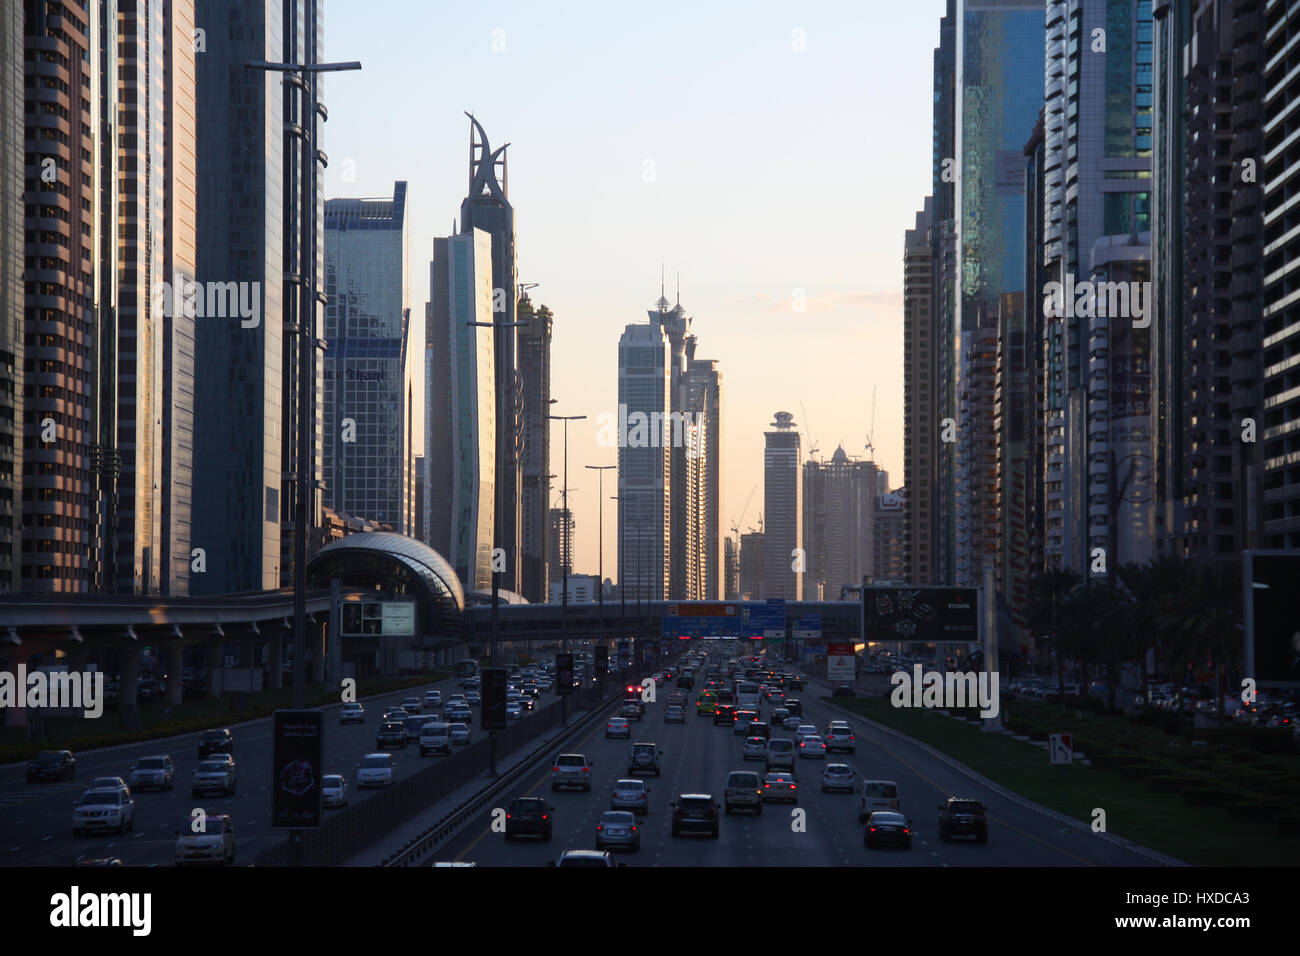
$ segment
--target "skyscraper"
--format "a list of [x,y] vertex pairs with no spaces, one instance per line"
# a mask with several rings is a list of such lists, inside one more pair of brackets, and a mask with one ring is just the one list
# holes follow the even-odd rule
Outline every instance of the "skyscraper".
[[548,516],[551,547],[549,559],[552,580],[548,595],[553,591],[556,595],[563,594],[560,589],[562,580],[565,576],[573,577],[572,546],[575,529],[575,523],[572,509],[550,508]]
[[495,515],[494,546],[504,550],[505,563],[499,579],[500,588],[519,592],[521,579],[522,471],[522,447],[525,433],[523,384],[519,369],[518,329],[508,325],[517,319],[517,274],[514,211],[508,197],[507,143],[493,151],[482,125],[471,115],[469,189],[461,205],[461,233],[482,229],[490,238],[493,310],[480,320],[502,324],[495,332],[494,352],[497,420],[496,483],[500,503]]
[[825,600],[838,600],[843,586],[860,587],[863,577],[873,575],[874,514],[880,490],[880,473],[873,460],[849,459],[841,444],[828,461],[809,460],[803,464],[803,539],[807,560],[804,581],[805,599],[813,599],[813,587],[822,584]]
[[411,456],[411,375],[409,341],[411,303],[406,206],[407,183],[398,181],[391,199],[330,199],[325,204],[325,284],[328,301],[325,318],[323,471],[325,476],[324,503],[335,511],[385,524],[401,534],[412,534],[414,501]]
[[426,308],[426,440],[425,444],[428,544],[447,558],[468,590],[487,591],[492,587],[494,518],[498,492],[495,486],[497,440],[494,329],[468,324],[493,322],[492,237],[482,230],[476,229],[436,240],[430,270],[430,299]]
[[[0,593],[20,588],[22,543],[19,530],[23,504],[24,310],[24,208],[11,187],[10,194],[0,201]],[[24,182],[24,6],[13,4],[0,9],[0,182],[15,183]]]
[[764,552],[764,533],[760,531],[752,531],[741,535],[739,557],[739,590],[741,600],[758,600],[765,599],[764,576],[765,557]]
[[652,601],[667,598],[670,580],[670,555],[674,545],[670,520],[671,506],[671,342],[663,326],[657,323],[626,325],[618,346],[618,393],[620,434],[618,444],[618,514],[619,540],[623,542],[619,557],[619,586]]
[[551,343],[554,316],[544,304],[535,310],[525,293],[518,302],[518,319],[529,323],[519,328],[519,364],[523,393],[523,462],[521,560],[522,594],[529,602],[544,603],[549,593],[548,563],[550,528],[547,516],[551,485],[550,474],[550,431],[548,418],[551,389]]
[[906,581],[915,585],[932,585],[936,547],[934,539],[940,453],[935,346],[938,338],[933,301],[934,284],[932,231],[934,211],[933,197],[926,197],[923,208],[916,216],[914,228],[905,232],[903,322],[904,356],[904,428]]
[[791,412],[775,412],[774,419],[765,435],[764,480],[764,508],[765,520],[763,588],[765,598],[777,598],[793,601],[802,601],[803,570],[805,563],[803,533],[803,476],[800,458],[800,437]]

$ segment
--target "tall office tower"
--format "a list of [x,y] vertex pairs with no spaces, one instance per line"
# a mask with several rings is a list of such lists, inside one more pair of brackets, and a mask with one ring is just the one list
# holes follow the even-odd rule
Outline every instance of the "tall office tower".
[[82,592],[114,589],[117,480],[119,461],[116,447],[117,307],[117,155],[114,134],[118,103],[117,8],[112,2],[27,4],[23,29],[27,84],[25,88],[25,291],[24,316],[21,555],[20,589],[41,592]]
[[729,536],[724,539],[724,576],[725,586],[723,599],[729,601],[738,600],[740,596],[740,549],[738,540]]
[[118,108],[115,130],[119,164],[117,207],[117,447],[120,472],[117,484],[114,590],[135,593],[187,593],[190,574],[190,523],[193,465],[194,318],[173,292],[194,280],[195,204],[194,49],[192,0],[161,6],[148,0],[117,0]]
[[497,425],[496,478],[499,499],[494,530],[495,547],[505,550],[504,571],[499,575],[500,587],[519,593],[521,580],[522,462],[524,395],[519,366],[519,331],[510,325],[517,317],[517,270],[514,210],[508,199],[507,143],[493,151],[482,125],[471,115],[469,190],[461,205],[461,233],[477,229],[488,233],[491,243],[491,269],[494,310],[484,321],[500,323],[503,327],[494,330]]
[[805,596],[811,600],[814,585],[821,583],[826,600],[838,600],[843,586],[859,587],[864,576],[873,575],[872,558],[873,524],[876,501],[880,493],[880,472],[873,461],[850,458],[840,445],[829,460],[804,462],[803,467],[803,527],[804,547],[807,558],[804,586]]
[[[316,448],[321,440],[323,367],[318,345],[310,370],[299,370],[299,330],[319,343],[323,330],[318,302],[324,291],[322,169],[302,170],[306,96],[301,85],[246,65],[250,61],[312,64],[323,59],[323,31],[318,0],[196,0],[196,25],[207,39],[205,51],[195,57],[197,81],[197,281],[210,292],[223,287],[240,300],[235,315],[230,307],[196,321],[195,344],[196,366],[195,479],[193,545],[206,553],[206,571],[193,577],[190,591],[205,594],[277,588],[293,582],[292,546],[297,509],[299,388],[312,389]],[[320,523],[320,456],[309,467],[316,491],[307,503],[309,540]],[[314,269],[318,294],[300,323],[304,284]],[[314,204],[303,204],[304,191],[316,196]],[[315,129],[323,133],[323,102]]]
[[719,361],[694,357],[695,342],[692,336],[687,357],[688,365],[683,381],[682,412],[689,416],[699,432],[692,459],[687,462],[693,466],[696,483],[691,509],[699,523],[696,533],[698,574],[694,597],[706,600],[722,600],[726,588],[725,569],[724,483],[722,476],[723,448],[723,384]]
[[409,341],[411,304],[408,231],[406,222],[407,182],[397,181],[391,198],[328,200],[325,204],[325,317],[323,470],[325,478],[324,503],[335,511],[390,526],[395,532],[410,535],[414,524],[413,477],[411,473],[412,375]]
[[550,529],[550,548],[549,561],[551,568],[551,586],[557,595],[562,594],[560,587],[564,576],[573,574],[572,559],[572,545],[575,529],[575,524],[572,509],[550,508],[548,514],[548,522]]
[[765,598],[781,598],[791,601],[802,601],[802,585],[806,560],[803,536],[803,476],[800,457],[800,437],[791,413],[777,412],[765,435],[764,480],[764,508],[765,524],[763,585]]
[[1041,76],[1036,64],[1044,42],[1042,0],[989,0],[980,4],[959,4],[956,26],[954,117],[956,272],[958,278],[952,323],[955,420],[954,500],[950,504],[955,524],[954,584],[977,585],[997,534],[995,497],[991,489],[994,439],[991,413],[994,357],[1001,296],[1024,291],[1024,206],[1022,149],[1041,106]]
[[[20,590],[21,552],[20,518],[23,508],[24,307],[24,206],[14,185],[0,202],[0,593]],[[15,185],[24,181],[24,65],[23,6],[17,3],[0,9],[0,181]]]
[[[1009,491],[1000,483],[999,489],[1007,506],[1000,509],[1004,540],[1009,544],[1004,554],[1002,578],[1015,583],[1016,569],[1011,564],[1018,549],[1015,537],[1022,532],[1025,537],[1026,571],[1031,576],[1044,570],[1043,546],[1048,489],[1044,478],[1047,461],[1044,420],[1045,343],[1044,332],[1046,320],[1036,300],[1036,291],[1046,286],[1046,271],[1043,258],[1045,240],[1043,179],[1045,158],[1044,117],[1042,111],[1024,147],[1026,224],[1024,249],[1028,306],[1025,311],[1024,360],[1023,379],[1029,391],[1026,409],[1025,455],[1027,459],[1023,492],[1017,490],[1015,470],[1007,468],[1012,486]],[[1013,621],[1019,626],[1023,619],[1023,605],[1015,602],[1012,607]],[[1023,493],[1023,529],[1018,528],[1022,508],[1019,497]],[[1002,590],[1012,602],[1009,589]]]
[[[1296,355],[1300,353],[1300,311],[1293,301],[1287,278],[1300,258],[1300,248],[1287,217],[1287,190],[1281,187],[1300,171],[1300,162],[1293,151],[1283,148],[1289,133],[1285,120],[1300,98],[1287,81],[1287,56],[1281,55],[1300,20],[1300,1],[1282,0],[1267,5],[1260,33],[1267,37],[1265,55],[1255,62],[1264,63],[1262,126],[1266,133],[1261,144],[1263,176],[1267,189],[1263,204],[1266,256],[1262,270],[1263,277],[1263,376],[1260,400],[1259,441],[1263,442],[1263,476],[1264,520],[1261,545],[1271,548],[1300,548],[1300,470],[1297,466],[1297,454],[1300,450],[1300,394],[1297,389]],[[1234,248],[1232,262],[1237,262],[1239,250]]]
[[427,510],[426,506],[427,470],[426,459],[423,455],[414,457],[414,523],[412,535],[418,540],[427,543],[428,539],[427,530]]
[[956,238],[956,83],[957,15],[956,0],[947,0],[945,13],[940,22],[940,41],[933,54],[932,83],[932,156],[931,283],[930,308],[933,329],[931,337],[934,375],[931,395],[932,413],[940,429],[936,446],[931,522],[931,583],[951,585],[953,572],[955,503],[955,440],[943,441],[943,419],[955,419],[956,409],[953,372],[955,303],[958,286]]
[[663,600],[669,595],[670,569],[669,557],[677,545],[672,536],[671,511],[672,430],[671,425],[671,341],[662,324],[628,324],[620,337],[618,355],[618,395],[620,426],[618,472],[619,582],[647,600]]
[[745,600],[762,600],[766,598],[764,583],[764,542],[765,536],[762,531],[751,531],[740,536],[739,569],[739,579],[740,599]]
[[[995,542],[995,582],[1009,605],[1014,623],[1021,628],[1027,626],[1028,584],[1033,573],[1030,525],[1032,458],[1031,440],[1036,393],[1031,390],[1031,353],[1036,342],[1029,332],[1034,322],[1026,315],[1024,295],[1010,294],[1003,297],[996,344],[993,400],[995,497],[997,536]],[[1034,296],[1031,300],[1036,311],[1039,304]]]
[[468,324],[493,322],[492,236],[478,228],[451,237],[435,239],[430,272],[430,299],[426,307],[426,438],[425,445],[428,543],[451,563],[467,590],[487,591],[492,588],[494,515],[499,493],[494,484],[496,475],[497,424],[494,329]]
[[[905,537],[904,522],[905,494],[903,488],[882,493],[876,500],[876,508],[873,520],[873,581],[877,583],[902,583],[902,577],[905,572]],[[838,595],[830,594],[827,599],[838,599]]]
[[[1283,165],[1270,168],[1261,110],[1265,53],[1260,3],[1214,0],[1196,6],[1181,56],[1182,109],[1177,121],[1183,130],[1179,152],[1182,208],[1177,213],[1182,225],[1178,251],[1182,298],[1172,317],[1180,327],[1162,341],[1163,317],[1157,317],[1156,346],[1167,345],[1157,356],[1157,381],[1183,381],[1176,411],[1182,455],[1181,525],[1159,527],[1160,537],[1173,537],[1173,551],[1204,559],[1260,546],[1266,494],[1261,494],[1270,410],[1261,389],[1266,363],[1261,364],[1269,324],[1262,314],[1260,295],[1268,264],[1262,250],[1275,236],[1266,236],[1263,187]],[[1249,418],[1262,427],[1257,441],[1243,441],[1244,423]],[[1171,361],[1180,364],[1176,376],[1168,374]],[[1169,170],[1157,169],[1164,183]],[[1157,205],[1157,222],[1166,208]],[[1163,14],[1178,19],[1184,11]]]
[[[1114,410],[1106,409],[1114,375],[1136,402],[1149,381],[1147,340],[1140,334],[1126,340],[1126,357],[1111,365],[1106,351],[1121,322],[1137,333],[1136,303],[1102,293],[1092,300],[1074,290],[1111,273],[1118,248],[1130,262],[1147,258],[1139,249],[1150,222],[1152,20],[1149,0],[1126,4],[1085,0],[1073,5],[1055,4],[1048,6],[1044,90],[1044,262],[1046,279],[1062,291],[1054,297],[1039,289],[1046,318],[1045,442],[1052,462],[1045,471],[1045,484],[1061,493],[1050,499],[1045,549],[1047,563],[1099,576],[1096,549],[1113,537],[1117,482],[1127,480],[1130,498],[1149,497],[1149,459],[1141,429],[1125,426],[1120,441],[1129,459],[1121,466],[1108,444]],[[1139,553],[1119,555],[1106,551],[1106,572],[1122,561],[1143,560]]]
[[523,391],[523,421],[524,425],[521,558],[522,594],[529,602],[544,603],[549,593],[548,562],[550,531],[547,513],[551,495],[549,405],[551,397],[551,350],[553,315],[544,304],[534,310],[526,293],[518,301],[518,319],[529,323],[519,328],[519,368]]
[[934,288],[932,228],[934,212],[934,198],[926,196],[922,211],[917,213],[914,228],[905,232],[903,269],[904,411],[905,534],[907,539],[905,580],[912,585],[933,584],[935,544],[934,539],[935,502],[937,493],[940,426],[936,393],[935,346],[937,333],[932,305]]

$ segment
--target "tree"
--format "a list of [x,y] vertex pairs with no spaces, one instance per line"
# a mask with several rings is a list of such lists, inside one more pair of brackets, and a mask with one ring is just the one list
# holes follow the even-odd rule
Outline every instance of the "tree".
[[1187,564],[1183,587],[1168,595],[1158,616],[1160,626],[1169,633],[1164,656],[1171,665],[1185,664],[1188,660],[1199,661],[1212,660],[1215,671],[1217,708],[1221,722],[1226,718],[1224,705],[1225,675],[1233,662],[1241,659],[1244,649],[1242,611],[1242,568],[1237,559],[1210,561]]
[[1029,581],[1029,593],[1026,607],[1030,630],[1037,636],[1051,635],[1056,658],[1058,678],[1058,691],[1063,695],[1064,688],[1063,669],[1063,658],[1059,644],[1059,631],[1065,599],[1081,582],[1080,574],[1069,568],[1054,568],[1036,575]]

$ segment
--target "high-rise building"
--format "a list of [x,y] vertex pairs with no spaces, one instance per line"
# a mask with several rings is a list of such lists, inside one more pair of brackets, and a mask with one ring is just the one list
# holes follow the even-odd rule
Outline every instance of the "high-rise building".
[[695,529],[697,574],[694,584],[686,593],[698,599],[715,600],[723,598],[725,590],[725,540],[722,464],[723,460],[723,384],[719,360],[696,359],[694,352],[695,342],[692,336],[687,356],[688,367],[683,378],[683,392],[680,411],[691,417],[694,446],[680,450],[691,470],[693,481],[688,498],[691,513],[699,526]]
[[549,552],[550,530],[547,515],[551,491],[549,407],[551,396],[551,346],[553,319],[551,311],[544,305],[535,309],[525,293],[518,301],[518,320],[528,323],[519,329],[519,368],[523,391],[523,460],[521,559],[522,595],[532,603],[544,603],[549,593],[547,559]]
[[769,431],[765,432],[764,482],[764,567],[763,578],[764,598],[777,598],[793,601],[802,601],[802,586],[806,559],[803,552],[803,476],[800,458],[800,437],[791,412],[776,412]]
[[843,586],[860,587],[863,577],[873,575],[873,520],[880,489],[880,472],[873,461],[853,459],[839,446],[828,461],[809,460],[803,464],[803,535],[806,564],[804,579],[805,599],[813,600],[813,589],[820,584],[827,600],[837,600]]
[[[0,593],[20,590],[22,546],[19,521],[23,512],[24,303],[24,207],[12,185],[8,196],[0,201]],[[22,4],[12,4],[0,9],[0,181],[12,184],[25,182],[24,157],[24,12]],[[33,60],[32,70],[39,70],[43,61]]]
[[414,467],[414,529],[412,533],[416,539],[427,543],[427,508],[426,504],[427,470],[426,458],[422,455],[415,458]]
[[[314,271],[323,295],[323,171],[318,162],[304,171],[302,133],[307,105],[303,86],[246,66],[250,62],[319,63],[323,58],[323,25],[318,0],[196,0],[196,26],[209,41],[197,57],[197,279],[202,289],[238,289],[240,314],[207,315],[196,323],[195,459],[204,463],[195,472],[194,544],[206,553],[206,573],[195,575],[190,590],[200,594],[277,588],[293,582],[292,544],[297,513],[300,392],[305,387],[313,394],[315,446],[320,448],[323,410],[323,368],[317,344],[311,369],[299,369],[300,333],[319,343],[323,332],[319,296],[304,297],[302,286]],[[308,539],[320,524],[321,462],[319,455],[303,466],[312,474],[314,490],[307,504]],[[302,204],[303,190],[315,195],[314,209]],[[309,314],[299,316],[305,298],[312,302]],[[311,118],[319,131],[324,120]]]
[[325,204],[325,289],[328,301],[325,316],[323,472],[325,476],[324,503],[333,510],[387,525],[398,533],[411,535],[414,523],[412,456],[412,375],[409,342],[411,302],[406,206],[407,183],[398,181],[391,199],[330,199]]
[[572,545],[575,529],[575,520],[571,509],[551,508],[548,515],[548,522],[550,529],[551,550],[549,560],[553,579],[551,591],[557,596],[563,594],[559,584],[566,575],[572,577],[573,573],[572,562]]
[[428,544],[449,560],[467,590],[486,591],[492,587],[494,550],[493,527],[497,499],[495,458],[497,449],[494,329],[469,323],[493,323],[492,237],[481,229],[435,240],[430,272],[430,299],[426,307],[426,439],[425,443]]
[[[1238,367],[1249,368],[1250,356],[1243,353],[1257,342],[1263,349],[1257,442],[1262,443],[1262,491],[1264,516],[1261,545],[1271,548],[1300,548],[1300,401],[1295,358],[1300,352],[1300,314],[1287,279],[1300,259],[1300,245],[1289,222],[1286,184],[1300,172],[1300,158],[1283,146],[1290,134],[1284,118],[1293,112],[1300,97],[1288,81],[1287,57],[1282,54],[1300,20],[1300,1],[1280,0],[1265,6],[1262,25],[1258,21],[1258,5],[1241,4],[1240,39],[1266,37],[1264,55],[1253,62],[1263,63],[1262,108],[1260,154],[1266,188],[1262,203],[1264,255],[1262,268],[1251,274],[1263,274],[1263,323],[1258,335],[1248,337],[1240,325],[1234,323],[1232,388],[1239,383]],[[1230,261],[1234,270],[1251,251],[1250,236],[1235,214],[1248,211],[1233,204],[1232,235],[1234,242]],[[1250,53],[1228,43],[1234,70],[1244,66],[1239,55]],[[1232,293],[1234,313],[1246,291],[1238,287],[1235,273]],[[1234,143],[1234,181],[1239,177],[1241,144]],[[1232,444],[1238,444],[1244,426],[1238,421]],[[1251,86],[1243,81],[1239,88],[1244,99]]]
[[675,547],[670,519],[672,459],[671,341],[662,323],[626,325],[618,346],[618,400],[619,406],[618,477],[619,583],[648,600],[663,600],[669,596],[670,554]]
[[519,593],[521,577],[522,473],[522,451],[526,424],[523,419],[525,399],[519,364],[519,329],[511,324],[517,319],[517,269],[514,212],[508,198],[507,143],[493,151],[482,125],[471,115],[469,189],[461,205],[461,233],[482,229],[490,238],[493,311],[481,320],[500,324],[493,330],[497,418],[496,485],[499,496],[494,529],[494,547],[504,550],[504,569],[499,576],[499,587]]
[[[902,583],[905,570],[905,536],[904,521],[905,496],[902,489],[882,493],[876,500],[876,509],[873,521],[873,583]],[[838,599],[838,594],[831,594],[826,597],[832,600]]]
[[914,585],[932,585],[935,571],[935,525],[938,477],[940,425],[936,389],[936,344],[938,336],[932,304],[934,291],[933,197],[926,197],[921,211],[917,213],[913,229],[905,231],[903,283],[904,395],[905,535],[907,539],[905,580]]
[[739,567],[739,581],[740,599],[745,600],[756,600],[765,599],[766,595],[764,587],[764,532],[758,531],[742,534],[740,538]]
[[728,535],[724,540],[724,577],[725,583],[724,600],[731,601],[740,599],[740,554],[739,541]]
[[[1024,147],[1026,224],[1025,229],[1026,288],[1032,293],[1027,296],[1022,375],[1029,392],[1025,402],[1026,433],[1023,437],[1027,466],[1024,470],[1011,465],[1005,453],[1010,449],[1004,436],[1000,448],[1003,473],[1011,486],[999,485],[1000,500],[999,511],[1004,546],[1002,552],[1002,587],[1017,626],[1023,621],[1023,602],[1018,598],[1022,574],[1035,575],[1043,570],[1045,502],[1048,489],[1044,478],[1047,462],[1044,421],[1045,341],[1045,317],[1033,291],[1046,287],[1043,177],[1045,158],[1044,119],[1042,112]],[[1000,370],[1004,380],[1015,376],[1014,357],[1004,348]],[[1018,474],[1023,474],[1024,490],[1017,489]],[[1023,552],[1025,569],[1015,567]],[[1008,369],[1006,357],[1012,357],[1012,367]]]

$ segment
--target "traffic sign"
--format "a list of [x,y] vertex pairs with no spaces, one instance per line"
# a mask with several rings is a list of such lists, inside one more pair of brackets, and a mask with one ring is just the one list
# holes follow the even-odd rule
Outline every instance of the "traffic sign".
[[1072,745],[1072,734],[1064,733],[1050,734],[1049,749],[1050,763],[1056,765],[1072,763],[1073,750]]

